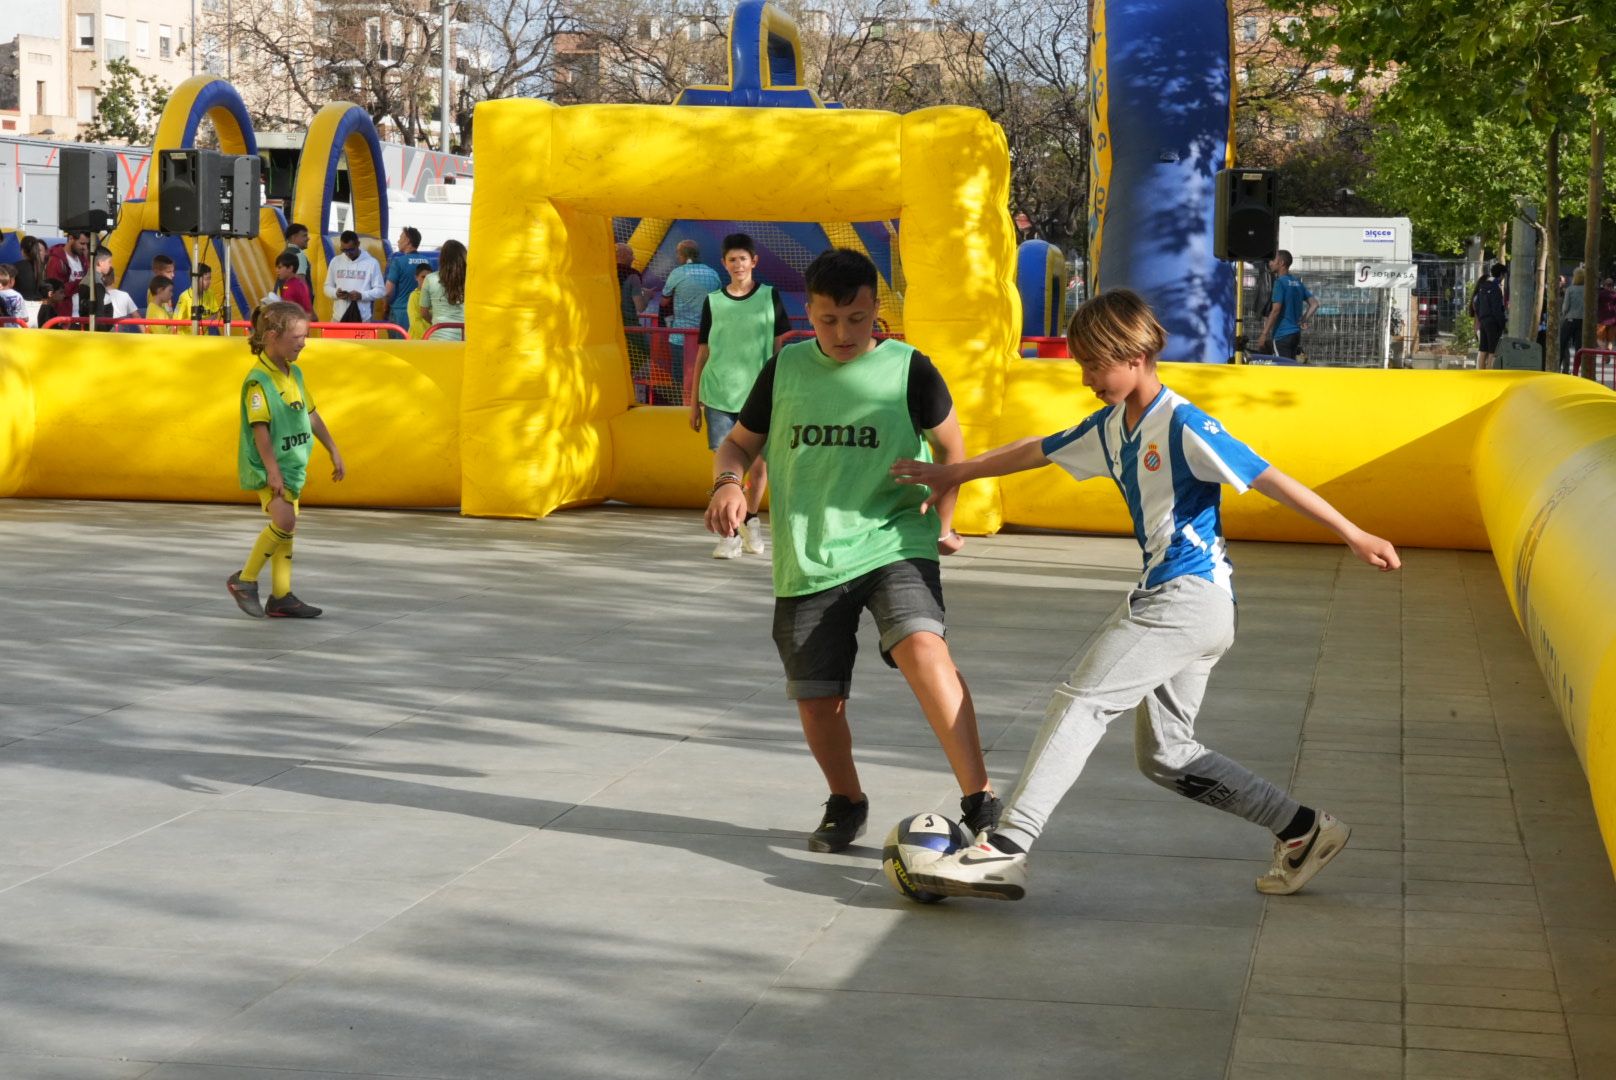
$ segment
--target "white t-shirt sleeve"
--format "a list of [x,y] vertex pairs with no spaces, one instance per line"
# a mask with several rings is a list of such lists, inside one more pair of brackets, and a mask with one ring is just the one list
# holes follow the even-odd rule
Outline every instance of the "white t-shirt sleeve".
[[1216,420],[1197,410],[1186,410],[1183,419],[1182,446],[1185,459],[1196,478],[1209,483],[1226,484],[1243,493],[1257,477],[1269,467],[1269,463],[1232,435]]
[[1072,428],[1045,437],[1041,445],[1044,455],[1079,480],[1110,474],[1101,437],[1101,426],[1106,410],[1101,410]]

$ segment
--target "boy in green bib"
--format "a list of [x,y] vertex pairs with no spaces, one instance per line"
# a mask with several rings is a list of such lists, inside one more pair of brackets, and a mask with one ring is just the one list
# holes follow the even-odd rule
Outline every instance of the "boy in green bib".
[[[777,289],[753,280],[757,259],[754,241],[744,232],[725,236],[722,257],[731,282],[724,288],[709,293],[704,303],[699,326],[697,352],[688,395],[691,428],[699,433],[705,419],[710,449],[716,450],[734,425],[741,408],[766,361],[780,348],[790,331],[789,317]],[[767,465],[761,457],[753,463],[746,477],[747,512],[737,529],[722,535],[712,554],[714,558],[733,559],[745,553],[763,554],[766,548],[758,511],[767,486]]]
[[[257,540],[242,570],[228,577],[226,587],[241,609],[252,617],[316,618],[323,610],[298,600],[290,591],[294,534],[312,441],[317,438],[332,458],[334,480],[341,481],[346,473],[343,460],[305,385],[302,373],[295,363],[307,340],[308,315],[299,304],[281,301],[262,305],[253,312],[250,347],[257,359],[245,378],[239,398],[238,478],[242,489],[254,491],[270,521]],[[260,604],[257,579],[267,561],[272,565],[272,595],[267,604]]]
[[938,559],[962,546],[951,526],[953,493],[922,514],[925,493],[895,483],[888,472],[895,461],[929,452],[945,463],[964,459],[963,437],[946,383],[928,358],[903,342],[873,339],[878,306],[876,266],[862,253],[838,248],[819,255],[806,269],[807,310],[816,338],[786,346],[764,365],[715,457],[715,481],[705,519],[708,529],[727,538],[751,509],[740,479],[755,462],[766,457],[773,480],[775,639],[807,743],[830,788],[824,816],[807,843],[811,851],[832,852],[848,848],[865,828],[869,807],[856,770],[846,710],[862,612],[869,610],[879,630],[882,659],[905,675],[961,786],[963,820],[973,834],[994,827],[1000,807],[987,778],[971,695],[948,650]]

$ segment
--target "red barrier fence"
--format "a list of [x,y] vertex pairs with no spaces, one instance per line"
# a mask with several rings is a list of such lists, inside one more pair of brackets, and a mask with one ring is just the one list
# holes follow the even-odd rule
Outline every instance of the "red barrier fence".
[[1606,387],[1616,389],[1616,349],[1591,348],[1593,349],[1580,349],[1575,353],[1572,366],[1572,375],[1582,375],[1584,364],[1588,364],[1593,373],[1592,377]]
[[433,334],[440,329],[450,329],[461,330],[463,340],[465,323],[461,322],[447,322],[443,323],[435,323],[430,326],[424,335],[422,340],[429,340],[433,339]]
[[[309,325],[312,337],[356,339],[374,339],[389,332],[394,332],[401,337],[407,337],[407,331],[393,323],[365,323],[311,322]],[[207,331],[216,331],[225,325],[221,320],[204,320],[194,323],[189,320],[130,318],[119,319],[96,319],[97,332],[104,328],[110,331],[126,332],[126,328],[167,327],[172,332],[179,329],[188,330],[195,326]],[[88,328],[90,320],[87,316],[60,316],[48,320],[41,329],[71,329]],[[250,331],[251,323],[246,320],[232,320],[229,324],[233,330]]]

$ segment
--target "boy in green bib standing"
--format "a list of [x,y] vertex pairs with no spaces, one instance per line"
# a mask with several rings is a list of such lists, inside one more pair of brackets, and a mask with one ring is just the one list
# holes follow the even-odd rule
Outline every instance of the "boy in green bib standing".
[[[710,449],[717,450],[734,425],[741,408],[765,363],[781,346],[790,330],[790,319],[777,289],[753,280],[757,261],[755,242],[746,233],[733,233],[724,237],[722,259],[731,280],[726,287],[709,293],[702,309],[695,364],[690,379],[690,426],[699,433],[705,419]],[[761,457],[754,461],[745,478],[747,511],[737,528],[721,535],[712,557],[731,560],[745,553],[762,554],[766,548],[758,513],[767,485],[767,465]]]
[[[256,358],[243,383],[239,399],[238,475],[241,489],[254,491],[270,521],[258,538],[242,570],[227,579],[227,589],[243,611],[254,617],[317,618],[323,610],[301,601],[290,592],[294,534],[312,441],[317,438],[331,456],[333,480],[341,481],[346,473],[343,459],[305,386],[302,373],[295,363],[308,337],[308,315],[299,304],[281,301],[264,304],[253,312],[249,344]],[[257,579],[267,561],[272,567],[272,594],[267,604],[260,604]]]
[[938,556],[959,550],[961,540],[951,527],[953,492],[922,514],[925,493],[895,483],[888,472],[894,462],[930,451],[942,463],[964,459],[962,431],[946,384],[930,359],[899,340],[875,341],[878,270],[863,253],[836,248],[819,255],[806,270],[807,310],[816,338],[788,345],[763,367],[717,453],[706,526],[720,536],[731,536],[751,509],[741,477],[764,458],[773,479],[775,639],[807,743],[830,789],[824,815],[807,842],[811,851],[843,851],[865,830],[869,806],[854,762],[847,709],[861,614],[868,609],[879,632],[881,658],[904,674],[962,788],[962,817],[973,834],[994,827],[1000,810],[986,774],[971,695],[948,650]]

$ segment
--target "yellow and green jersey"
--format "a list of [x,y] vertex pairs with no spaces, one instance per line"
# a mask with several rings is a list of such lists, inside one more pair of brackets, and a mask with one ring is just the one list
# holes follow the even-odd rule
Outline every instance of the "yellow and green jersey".
[[268,424],[271,445],[289,500],[298,497],[304,485],[308,460],[313,440],[311,420],[315,405],[305,386],[301,370],[294,364],[283,374],[269,358],[260,357],[244,380],[240,397],[240,434],[238,448],[238,479],[243,490],[256,490],[267,486],[267,472],[253,436],[253,424]]

